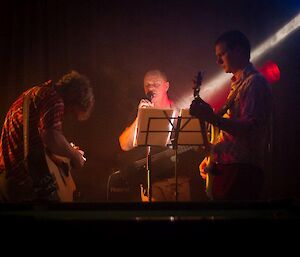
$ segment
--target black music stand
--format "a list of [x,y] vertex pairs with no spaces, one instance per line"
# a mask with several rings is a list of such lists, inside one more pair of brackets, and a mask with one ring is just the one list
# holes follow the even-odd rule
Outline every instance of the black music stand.
[[179,114],[176,120],[177,120],[174,132],[174,136],[172,140],[172,146],[175,151],[175,175],[174,173],[175,179],[175,193],[176,201],[178,201],[178,185],[177,166],[178,146],[195,147],[202,147],[204,151],[208,151],[209,145],[207,135],[207,130],[204,122],[201,122],[198,118],[192,117],[189,113],[189,109],[181,109]]
[[138,128],[136,144],[138,146],[146,146],[147,148],[146,156],[147,184],[148,199],[150,203],[152,200],[151,166],[151,146],[171,146],[175,152],[174,177],[175,177],[175,195],[176,203],[178,200],[178,183],[177,168],[178,146],[194,146],[202,147],[207,150],[208,144],[206,128],[199,120],[198,118],[190,117],[188,109],[182,109],[177,117],[174,117],[175,110],[165,109],[144,108],[139,110],[138,119]]
[[147,187],[148,201],[152,203],[152,193],[151,170],[151,146],[168,146],[169,144],[172,131],[174,131],[174,119],[175,110],[169,109],[146,108],[142,108],[138,110],[138,115],[137,130],[136,139],[134,143],[137,146],[146,146],[146,159],[147,181]]

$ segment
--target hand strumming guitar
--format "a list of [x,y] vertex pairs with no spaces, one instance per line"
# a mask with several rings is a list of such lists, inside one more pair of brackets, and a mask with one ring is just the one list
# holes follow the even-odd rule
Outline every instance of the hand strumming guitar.
[[73,153],[73,158],[71,160],[71,165],[74,169],[78,169],[83,167],[86,161],[86,158],[84,156],[84,151],[82,150],[77,146],[76,146],[72,143],[70,144],[74,150]]
[[207,167],[209,163],[209,160],[206,156],[202,161],[199,166],[200,176],[205,180],[207,177],[207,172],[205,168]]

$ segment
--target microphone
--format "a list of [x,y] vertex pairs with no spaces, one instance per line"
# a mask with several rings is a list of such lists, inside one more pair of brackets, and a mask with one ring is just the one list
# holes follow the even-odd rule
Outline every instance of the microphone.
[[147,92],[146,97],[151,103],[154,96],[154,93],[152,91],[148,91],[150,92]]

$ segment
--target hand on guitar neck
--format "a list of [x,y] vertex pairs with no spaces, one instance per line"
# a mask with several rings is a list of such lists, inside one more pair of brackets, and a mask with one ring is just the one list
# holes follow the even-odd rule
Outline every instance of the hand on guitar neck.
[[192,102],[190,106],[190,113],[191,115],[196,117],[203,121],[206,121],[212,124],[213,124],[217,123],[218,119],[218,117],[214,112],[210,105],[204,101],[204,100],[199,97],[196,97]]
[[194,88],[193,86],[194,92],[194,99],[191,104],[189,109],[191,115],[197,117],[201,121],[206,121],[212,124],[214,124],[217,122],[218,118],[209,104],[204,101],[199,95],[200,89],[202,82],[203,73],[199,72],[195,81],[194,82]]

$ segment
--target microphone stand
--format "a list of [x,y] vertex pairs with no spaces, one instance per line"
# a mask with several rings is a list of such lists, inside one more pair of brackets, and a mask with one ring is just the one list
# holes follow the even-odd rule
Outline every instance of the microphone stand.
[[172,142],[172,146],[175,151],[175,162],[174,166],[175,186],[175,201],[178,202],[178,174],[177,170],[178,156],[178,141],[179,131],[181,123],[181,117],[178,117],[176,126],[175,127],[175,135]]
[[[152,202],[152,192],[151,169],[151,146],[149,145],[147,145],[146,150],[146,157],[147,155],[146,161],[147,179],[147,187],[148,201],[151,202]],[[146,95],[148,100],[151,102],[152,102],[153,95],[154,96],[152,91],[149,91]]]
[[147,146],[146,151],[147,160],[146,162],[147,178],[147,187],[148,201],[151,202],[152,202],[152,194],[151,177],[151,146]]

